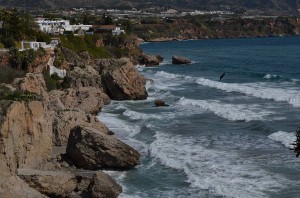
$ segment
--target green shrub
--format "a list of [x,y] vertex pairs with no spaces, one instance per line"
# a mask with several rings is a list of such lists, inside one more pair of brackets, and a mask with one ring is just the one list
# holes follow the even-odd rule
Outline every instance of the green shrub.
[[63,86],[61,86],[61,82],[60,81],[62,80],[56,73],[51,75],[51,77],[48,70],[44,70],[43,73],[44,78],[48,92],[49,91],[57,89],[59,89]]
[[0,100],[6,100],[19,101],[23,101],[28,102],[34,100],[42,100],[42,97],[39,95],[38,94],[27,91],[23,91],[17,90],[13,92],[8,92],[8,93],[1,97],[0,96]]
[[9,84],[13,83],[14,79],[24,77],[26,73],[26,72],[21,70],[15,69],[8,67],[9,68],[0,69],[0,83],[4,83]]

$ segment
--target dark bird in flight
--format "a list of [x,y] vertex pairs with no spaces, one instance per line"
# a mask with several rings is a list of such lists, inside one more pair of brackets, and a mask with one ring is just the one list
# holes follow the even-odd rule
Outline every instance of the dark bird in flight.
[[223,72],[223,73],[220,77],[219,81],[221,81],[224,76],[225,76],[225,72]]

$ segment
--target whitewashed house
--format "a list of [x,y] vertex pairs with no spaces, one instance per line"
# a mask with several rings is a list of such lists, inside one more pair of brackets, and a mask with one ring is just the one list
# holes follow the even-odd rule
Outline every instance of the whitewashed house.
[[40,47],[46,49],[53,49],[55,48],[50,45],[51,44],[46,44],[46,42],[42,42],[30,41],[22,41],[21,44],[21,49],[20,49],[21,51],[29,49],[38,50]]
[[41,31],[46,32],[52,34],[62,34],[66,31],[75,32],[73,31],[80,30],[87,31],[93,26],[91,25],[85,25],[81,24],[75,25],[70,25],[70,24],[69,20],[57,19],[52,20],[44,18],[38,18],[35,20],[38,25],[39,25]]

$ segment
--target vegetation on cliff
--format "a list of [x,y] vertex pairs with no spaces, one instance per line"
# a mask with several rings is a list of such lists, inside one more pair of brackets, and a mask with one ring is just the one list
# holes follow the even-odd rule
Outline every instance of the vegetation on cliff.
[[190,16],[185,18],[163,19],[154,18],[152,19],[142,20],[140,24],[134,24],[132,27],[132,31],[139,37],[147,41],[150,41],[159,38],[184,39],[196,39],[219,38],[229,38],[252,37],[277,36],[286,35],[298,35],[300,31],[300,26],[299,19],[291,17],[265,18],[264,19],[258,18],[241,18],[237,17],[227,18],[217,18],[205,16]]

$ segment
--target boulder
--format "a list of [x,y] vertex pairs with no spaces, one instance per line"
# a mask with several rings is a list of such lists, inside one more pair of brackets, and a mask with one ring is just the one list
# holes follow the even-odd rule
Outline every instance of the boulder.
[[163,61],[163,57],[159,55],[153,55],[143,54],[140,58],[140,64],[147,66],[153,66],[158,65]]
[[70,132],[74,127],[79,125],[80,126],[91,127],[104,134],[110,134],[110,132],[108,128],[102,123],[98,120],[98,118],[92,115],[83,113],[82,111],[70,110],[63,110],[65,111],[60,111],[56,112],[54,117],[53,120],[53,144],[57,146],[60,146],[67,145],[68,140]]
[[100,77],[99,72],[92,67],[88,65],[83,66],[85,67],[75,67],[74,70],[67,72],[67,74],[65,78],[65,82],[64,83],[68,86],[72,88],[87,87],[91,87],[102,88],[101,75]]
[[172,56],[172,64],[189,64],[192,62],[186,58],[178,56]]
[[71,88],[64,90],[54,90],[49,93],[50,97],[51,110],[58,111],[66,109],[70,110],[73,109],[81,110],[87,113],[95,115],[99,113],[105,104],[106,105],[110,103],[110,98],[104,93],[102,89],[94,87],[80,87],[75,89]]
[[166,104],[165,103],[163,100],[157,99],[155,101],[155,106],[159,107],[160,106],[170,106]]
[[7,177],[0,177],[0,197],[3,198],[47,198],[47,197],[36,190],[32,188],[18,177],[16,176],[11,176]]
[[119,60],[118,64],[108,66],[103,69],[101,77],[102,77],[102,82],[106,92],[111,99],[116,100],[139,100],[146,99],[148,95],[145,87],[146,83],[146,79],[142,76],[128,59],[124,58]]
[[45,171],[29,169],[18,169],[17,173],[19,177],[25,181],[29,186],[35,189],[41,193],[46,195],[50,197],[70,197],[71,194],[75,189],[77,185],[77,180],[74,174],[68,172],[56,171]]
[[50,113],[46,104],[42,101],[9,101],[1,100],[0,105],[0,176],[6,172],[10,172],[14,173],[19,167],[35,167],[49,159],[52,149],[52,131]]
[[81,59],[82,58],[85,62],[85,63],[89,63],[91,59],[89,53],[87,51],[83,51],[85,52],[81,52],[79,55]]
[[138,159],[139,161],[140,154],[134,149],[112,136],[107,135],[96,130],[91,128],[83,127],[78,126],[71,130],[66,151],[66,153],[73,161],[75,165],[81,168],[87,169],[94,170],[105,168],[112,169],[128,169],[133,167],[139,164]]
[[117,198],[118,196],[122,191],[122,187],[118,184],[108,175],[102,172],[99,172],[95,174],[92,180],[89,192],[90,197],[93,198]]

